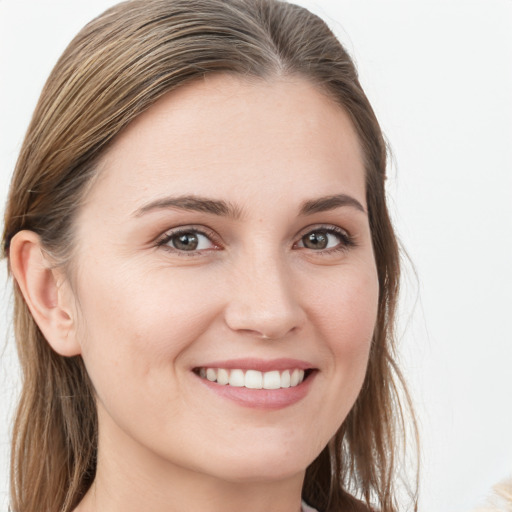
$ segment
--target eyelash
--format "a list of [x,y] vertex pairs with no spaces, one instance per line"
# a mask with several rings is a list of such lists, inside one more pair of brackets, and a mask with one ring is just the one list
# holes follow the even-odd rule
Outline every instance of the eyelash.
[[[328,225],[330,226],[320,225],[315,226],[310,226],[305,229],[299,237],[299,241],[294,244],[294,246],[303,241],[307,234],[316,233],[331,234],[336,235],[340,242],[336,246],[329,249],[323,249],[317,250],[309,249],[313,252],[321,256],[325,255],[326,256],[336,253],[348,251],[351,248],[356,246],[356,243],[353,236],[352,236],[345,230],[336,226]],[[300,247],[297,249],[308,249],[307,247]]]
[[[205,229],[204,227],[188,226],[187,227],[179,228],[167,232],[156,242],[156,246],[180,256],[191,257],[202,254],[206,251],[219,250],[222,246],[217,235],[213,231]],[[307,247],[297,247],[297,243],[301,243],[308,234],[315,233],[332,234],[338,237],[340,241],[336,246],[328,249],[309,250],[318,255],[329,255],[335,253],[347,251],[351,248],[356,246],[355,238],[346,231],[336,226],[331,226],[320,225],[316,226],[311,226],[302,231],[298,241],[294,243],[293,247],[299,250],[308,249]],[[186,234],[197,234],[205,237],[213,244],[214,248],[185,251],[166,245],[177,237]]]
[[[195,256],[203,253],[206,251],[218,250],[222,245],[219,241],[215,233],[203,227],[188,226],[186,227],[178,228],[167,232],[157,241],[156,246],[180,256],[189,257]],[[212,243],[214,247],[209,249],[194,250],[188,251],[178,249],[167,245],[174,239],[181,235],[188,235],[191,234],[196,234],[204,236]]]

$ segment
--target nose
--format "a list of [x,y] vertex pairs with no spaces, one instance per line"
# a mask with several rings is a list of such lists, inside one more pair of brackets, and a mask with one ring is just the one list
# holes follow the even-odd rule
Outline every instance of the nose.
[[232,273],[231,285],[229,292],[229,300],[225,310],[225,321],[230,329],[239,333],[252,335],[266,339],[280,339],[302,328],[306,315],[299,299],[298,283],[293,278],[289,269],[284,262],[275,257],[255,257]]

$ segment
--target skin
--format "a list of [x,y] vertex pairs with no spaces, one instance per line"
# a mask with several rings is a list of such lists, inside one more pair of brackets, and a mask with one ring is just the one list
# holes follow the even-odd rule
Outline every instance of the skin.
[[[81,354],[96,391],[99,420],[99,456],[96,480],[76,511],[203,511],[298,512],[305,470],[336,432],[354,403],[364,379],[377,310],[378,282],[366,209],[364,167],[358,139],[347,114],[310,83],[299,78],[248,81],[226,76],[214,76],[167,94],[124,131],[102,159],[97,178],[80,209],[77,221],[72,283],[55,276],[56,289],[42,294],[53,308],[60,308],[67,335],[53,346],[64,355]],[[247,408],[212,392],[192,370],[213,361],[249,357],[264,359],[293,358],[309,362],[315,371],[306,396],[290,406],[277,409]],[[172,196],[200,196],[229,204],[234,214],[228,216],[173,207],[147,206]],[[189,252],[158,243],[174,228],[201,229],[199,250]],[[305,214],[300,212],[303,203],[343,193],[358,202]],[[20,236],[13,246],[23,247],[20,267],[28,268],[38,240]],[[303,242],[307,233],[328,234],[328,248],[309,248]],[[325,231],[339,228],[344,236]]]

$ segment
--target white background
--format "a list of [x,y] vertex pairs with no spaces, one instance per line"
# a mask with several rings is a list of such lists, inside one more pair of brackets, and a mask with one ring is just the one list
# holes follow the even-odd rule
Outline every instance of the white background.
[[[401,241],[414,265],[407,264],[401,315],[401,344],[403,369],[410,383],[420,422],[422,438],[422,489],[420,511],[467,512],[483,502],[491,485],[512,473],[512,195],[512,0],[357,0],[305,1],[299,2],[320,14],[340,37],[359,66],[362,83],[375,108],[395,156],[389,180],[390,206]],[[67,43],[86,22],[115,2],[106,0],[0,0],[0,198],[4,203],[9,179],[31,114],[48,73]],[[0,355],[0,508],[7,509],[8,432],[18,381],[10,334]],[[8,284],[0,294],[1,343],[8,328]],[[5,261],[1,269],[0,282],[6,284]]]

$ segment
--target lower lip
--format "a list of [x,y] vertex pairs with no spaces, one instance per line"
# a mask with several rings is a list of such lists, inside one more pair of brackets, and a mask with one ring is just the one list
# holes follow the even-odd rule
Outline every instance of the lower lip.
[[282,388],[273,390],[259,389],[251,389],[243,387],[237,387],[226,385],[221,385],[198,376],[197,377],[206,387],[218,395],[234,402],[241,406],[251,408],[267,410],[276,410],[285,408],[294,404],[305,398],[309,390],[317,372],[313,370],[303,382],[296,386],[288,388]]

